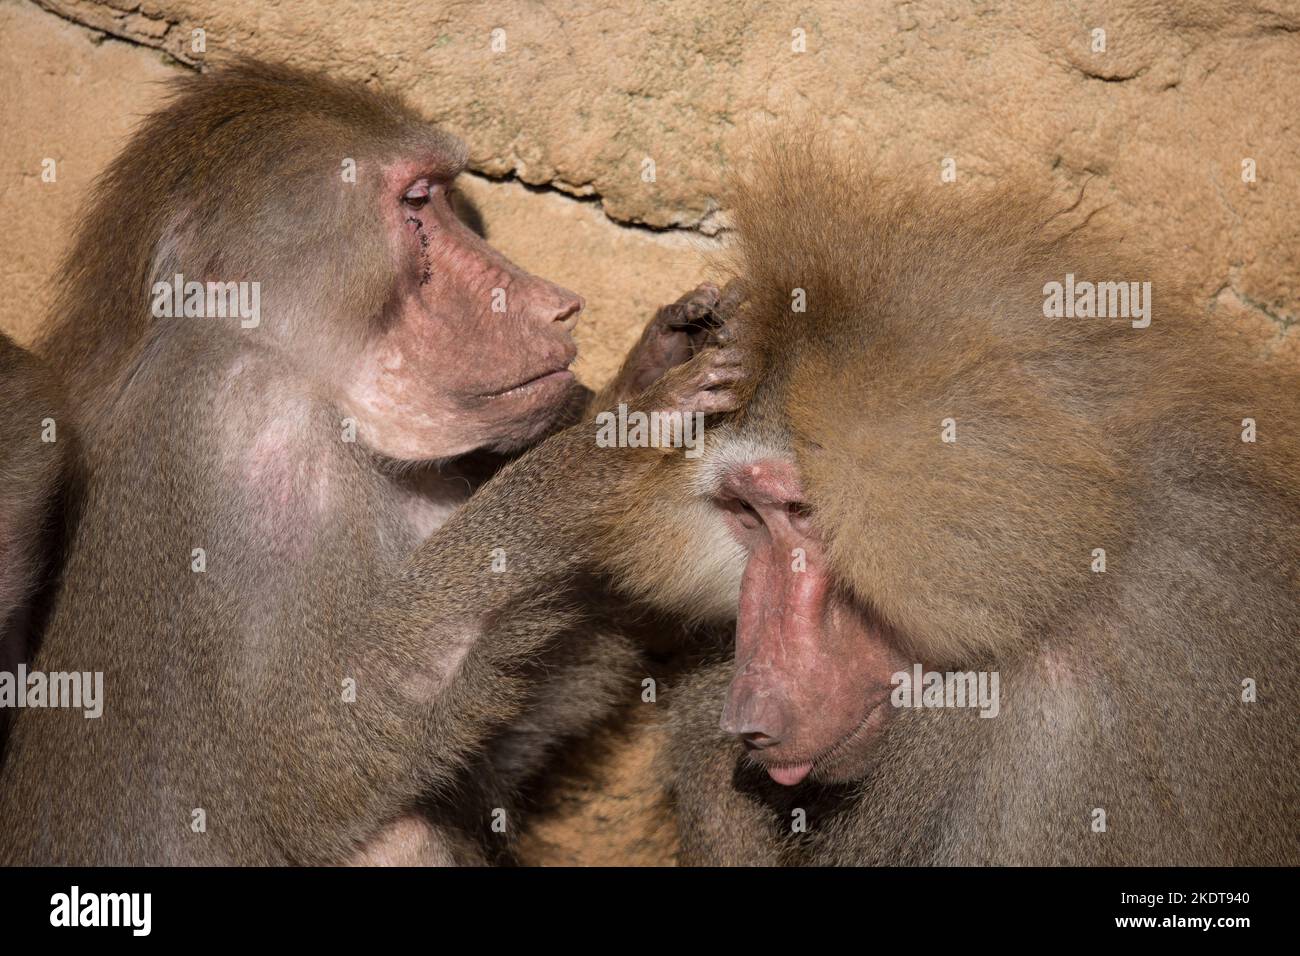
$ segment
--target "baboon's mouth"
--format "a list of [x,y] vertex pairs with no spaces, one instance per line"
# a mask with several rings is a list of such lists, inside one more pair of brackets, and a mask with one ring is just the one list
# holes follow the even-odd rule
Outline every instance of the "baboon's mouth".
[[768,775],[777,783],[786,786],[793,786],[803,781],[813,769],[813,762],[807,761],[802,763],[786,765],[776,765],[767,767]]
[[505,388],[485,393],[485,397],[489,399],[511,398],[555,384],[568,384],[575,380],[575,375],[565,366],[548,370]]
[[889,716],[889,696],[887,692],[872,705],[859,723],[832,743],[807,758],[797,760],[764,758],[760,749],[746,746],[747,757],[766,771],[773,781],[784,786],[795,786],[811,776],[822,782],[842,782],[855,776],[853,769],[840,765],[847,762],[876,738]]

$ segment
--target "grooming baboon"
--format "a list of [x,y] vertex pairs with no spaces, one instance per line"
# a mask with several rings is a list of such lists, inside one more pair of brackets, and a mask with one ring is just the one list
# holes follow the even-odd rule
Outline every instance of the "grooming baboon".
[[[18,663],[27,661],[37,610],[33,605],[42,581],[53,571],[51,543],[56,539],[57,516],[55,512],[71,434],[60,412],[58,393],[50,372],[37,359],[0,332],[0,674],[15,675]],[[13,704],[0,692],[0,761],[3,757],[5,739]]]
[[[175,101],[146,121],[97,187],[44,348],[71,384],[85,439],[88,478],[65,579],[38,662],[47,671],[104,672],[103,717],[89,720],[74,710],[23,711],[0,789],[0,860],[45,863],[477,862],[500,855],[480,834],[518,825],[508,812],[510,794],[559,737],[585,729],[618,693],[633,650],[617,636],[594,631],[579,591],[596,500],[621,451],[596,449],[590,424],[563,431],[468,496],[500,460],[472,461],[468,453],[515,454],[566,423],[588,400],[568,372],[578,297],[516,268],[458,221],[447,198],[465,149],[393,98],[275,66],[244,63],[181,81]],[[706,288],[659,314],[602,401],[620,399],[689,355],[690,321],[717,301]],[[735,350],[711,349],[656,384],[645,407],[726,410],[739,369]],[[174,284],[216,282],[245,297],[215,310],[211,291],[189,311],[167,297]]]
[[[1044,317],[1048,283],[1151,280],[1149,266],[1052,214],[1053,203],[1010,189],[973,195],[956,187],[898,188],[814,152],[789,149],[738,194],[739,274],[749,292],[741,325],[756,356],[758,387],[732,420],[713,430],[701,459],[663,458],[610,529],[607,559],[625,586],[663,606],[736,622],[734,658],[701,669],[671,696],[667,771],[679,815],[683,862],[699,864],[1272,864],[1300,862],[1300,762],[1296,699],[1300,665],[1300,382],[1209,330],[1199,308],[1165,281],[1153,282],[1151,319]],[[988,718],[972,707],[896,707],[894,674],[924,670],[1000,677],[1000,710]]]

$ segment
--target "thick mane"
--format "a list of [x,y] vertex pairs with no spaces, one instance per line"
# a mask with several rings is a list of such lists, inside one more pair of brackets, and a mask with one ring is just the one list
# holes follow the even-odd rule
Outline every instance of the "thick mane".
[[[1189,496],[1249,488],[1300,515],[1296,470],[1300,460],[1300,389],[1295,378],[1230,340],[1152,259],[1092,227],[1067,201],[1017,184],[994,188],[896,181],[863,170],[860,163],[822,148],[784,141],[770,147],[732,195],[738,239],[730,268],[747,284],[750,333],[766,370],[758,392],[762,406],[780,397],[801,467],[842,575],[864,599],[879,603],[903,628],[931,635],[940,654],[996,647],[1027,637],[1090,593],[1089,555],[1078,551],[1081,540],[1122,555],[1141,516],[1175,490]],[[1151,324],[1138,317],[1050,317],[1044,314],[1047,284],[1068,281],[1150,284]],[[916,539],[912,554],[881,555],[870,542],[907,540]],[[1297,547],[1278,541],[1272,558],[1295,566]],[[1257,442],[1240,440],[1246,418],[1257,421]],[[971,542],[983,553],[982,568],[970,567]]]

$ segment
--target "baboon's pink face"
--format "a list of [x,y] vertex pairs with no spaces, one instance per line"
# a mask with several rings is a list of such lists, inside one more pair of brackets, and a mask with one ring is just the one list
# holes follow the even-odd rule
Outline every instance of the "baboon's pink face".
[[569,367],[577,352],[571,333],[584,302],[578,295],[521,270],[468,228],[455,213],[449,199],[455,171],[440,170],[436,163],[404,162],[385,169],[379,209],[396,262],[397,276],[383,328],[377,329],[358,358],[345,389],[345,404],[358,421],[358,438],[375,452],[404,461],[443,458],[481,448],[508,450],[525,445],[552,424],[576,384]]
[[859,773],[863,759],[889,716],[890,676],[905,665],[879,618],[837,586],[813,522],[795,462],[785,457],[759,455],[727,466],[721,473],[713,501],[745,554],[735,638],[735,672],[723,710],[721,727],[742,739],[750,755],[778,784],[795,785],[812,773],[822,780],[847,780]]

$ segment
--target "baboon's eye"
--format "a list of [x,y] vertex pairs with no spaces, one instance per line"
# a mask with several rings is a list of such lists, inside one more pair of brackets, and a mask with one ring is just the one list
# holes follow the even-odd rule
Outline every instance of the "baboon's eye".
[[405,205],[413,209],[418,209],[423,207],[428,202],[430,195],[428,186],[424,184],[417,184],[406,191],[402,200]]
[[730,513],[734,521],[743,529],[750,530],[760,528],[763,524],[762,518],[749,502],[735,497],[728,496],[715,499],[716,505],[724,511]]
[[811,527],[812,506],[803,502],[792,502],[787,505],[787,511],[791,525],[797,532],[806,533]]

